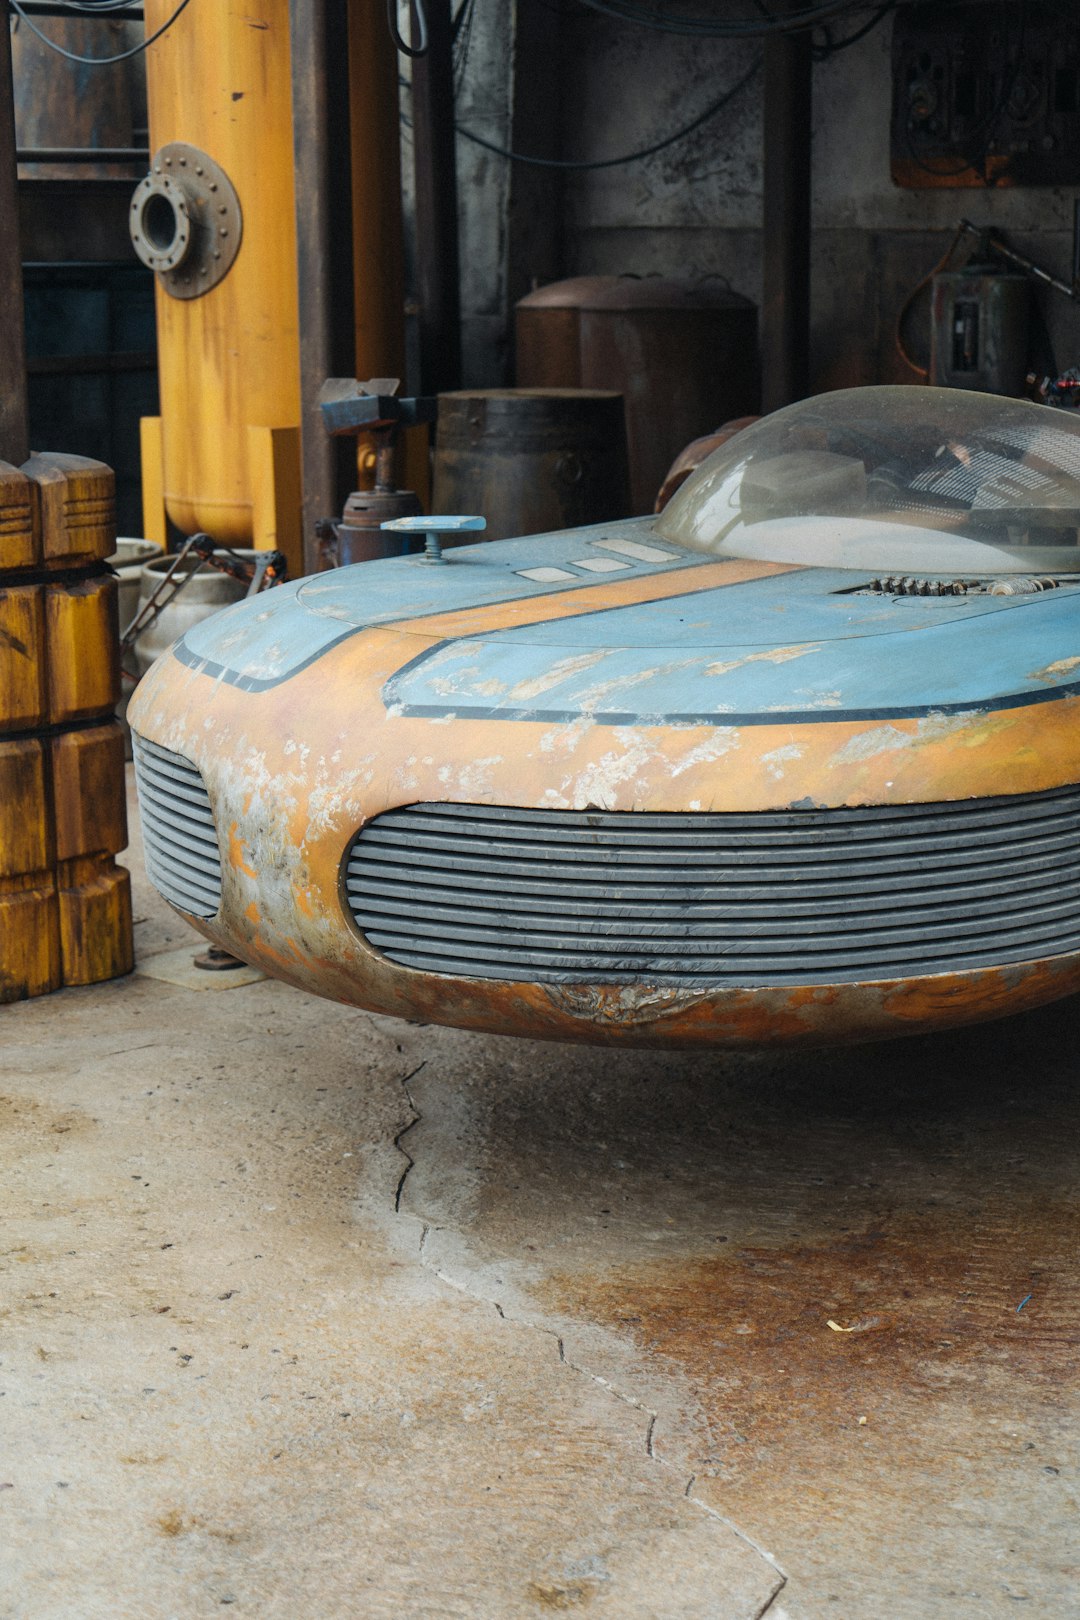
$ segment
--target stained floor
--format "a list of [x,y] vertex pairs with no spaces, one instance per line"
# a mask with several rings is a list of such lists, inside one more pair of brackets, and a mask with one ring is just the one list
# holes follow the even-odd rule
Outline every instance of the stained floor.
[[0,1611],[6,1620],[186,1619],[206,1614],[519,1617],[555,1612],[681,1620],[981,1620],[1005,1615],[1080,1616],[1078,1481],[1080,1099],[1076,1003],[948,1038],[801,1056],[696,1057],[545,1045],[405,1025],[314,1001],[270,981],[200,991],[150,975],[198,942],[148,891],[135,855],[140,972],[126,981],[7,1008],[0,1015]]

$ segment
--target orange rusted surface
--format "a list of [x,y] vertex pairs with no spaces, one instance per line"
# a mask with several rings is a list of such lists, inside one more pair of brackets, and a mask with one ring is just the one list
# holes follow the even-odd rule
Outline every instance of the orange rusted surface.
[[[340,887],[343,855],[360,827],[386,810],[418,802],[459,802],[567,810],[751,812],[802,806],[903,805],[1036,792],[1080,781],[1080,694],[1012,707],[857,718],[820,712],[802,722],[759,713],[750,724],[716,711],[702,722],[599,724],[585,711],[569,721],[530,713],[547,680],[524,682],[515,718],[454,712],[452,686],[438,715],[405,712],[387,683],[424,653],[456,641],[684,597],[690,614],[696,596],[790,572],[788,565],[730,559],[461,608],[353,631],[264,694],[175,660],[163,660],[145,679],[131,710],[141,735],[194,761],[208,784],[226,850],[222,907],[207,936],[271,972],[316,993],[422,1022],[434,1018],[481,1030],[640,1045],[822,1044],[959,1025],[1033,1007],[1080,988],[1080,954],[1000,967],[856,984],[721,990],[596,984],[544,985],[437,976],[394,965],[368,944],[347,918]],[[708,676],[801,660],[815,644],[772,645],[735,644],[704,671]]]
[[[306,990],[407,1018],[439,1017],[479,1030],[631,1044],[810,1044],[908,1033],[999,1016],[1041,1004],[1080,987],[1080,956],[903,981],[788,989],[664,990],[619,986],[544,986],[471,980],[447,980],[396,966],[370,948],[346,918],[339,891],[342,856],[361,825],[385,810],[418,801],[463,801],[528,807],[652,811],[774,810],[805,801],[831,805],[901,804],[1043,790],[1080,780],[1080,697],[994,712],[876,721],[822,719],[806,725],[610,726],[519,720],[510,728],[458,717],[451,724],[400,714],[384,705],[384,684],[422,649],[452,635],[520,623],[524,606],[512,602],[357,632],[274,690],[272,702],[166,658],[146,677],[132,708],[133,722],[142,735],[195,761],[211,789],[226,852],[222,913],[203,929],[209,938]],[[545,598],[544,614],[575,613],[643,588],[633,580]],[[760,577],[771,565],[721,563],[692,571],[699,575]],[[684,573],[649,580],[649,592],[686,590]]]

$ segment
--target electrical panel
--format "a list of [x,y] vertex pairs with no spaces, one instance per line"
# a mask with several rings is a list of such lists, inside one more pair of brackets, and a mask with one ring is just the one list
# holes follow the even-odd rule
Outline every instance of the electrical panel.
[[963,0],[952,4],[903,4],[896,9],[893,32],[891,157],[892,179],[901,187],[916,188],[1018,185],[1080,185],[1080,0],[1074,9],[1052,0]]

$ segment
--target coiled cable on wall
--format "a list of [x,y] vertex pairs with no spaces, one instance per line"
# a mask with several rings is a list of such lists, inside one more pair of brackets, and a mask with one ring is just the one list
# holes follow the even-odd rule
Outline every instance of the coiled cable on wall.
[[397,0],[386,0],[387,23],[395,46],[400,53],[410,58],[416,58],[426,55],[429,47],[429,39],[425,4],[425,0],[410,0],[410,11],[415,20],[417,41],[415,45],[406,41],[401,33],[398,23],[397,8]]
[[[760,19],[746,17],[730,22],[725,22],[662,11],[626,0],[579,0],[580,4],[603,15],[663,32],[701,38],[737,38],[762,37],[804,30],[854,11],[867,9],[867,0],[819,0],[819,4],[808,4],[801,9],[776,13],[770,12],[764,4],[759,5]],[[889,0],[887,10],[895,9],[900,0]]]
[[574,171],[602,169],[637,162],[654,155],[684,139],[715,116],[753,81],[761,68],[763,59],[759,56],[753,61],[748,69],[727,91],[687,125],[645,148],[622,156],[592,160],[564,160],[523,154],[497,144],[459,124],[455,125],[456,132],[463,138],[495,154],[517,163],[533,166]]

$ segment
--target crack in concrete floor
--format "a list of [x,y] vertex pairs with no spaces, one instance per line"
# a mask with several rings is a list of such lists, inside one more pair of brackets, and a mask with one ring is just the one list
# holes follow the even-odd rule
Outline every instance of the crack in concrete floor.
[[[492,1307],[501,1319],[509,1320],[555,1340],[560,1364],[596,1385],[646,1418],[643,1440],[645,1455],[660,1468],[674,1472],[672,1465],[654,1451],[653,1442],[658,1413],[600,1374],[568,1358],[564,1339],[556,1328],[508,1313],[501,1301],[470,1290],[466,1282],[433,1264],[424,1253],[432,1225],[420,1215],[412,1214],[403,1207],[410,1173],[415,1169],[415,1162],[404,1140],[422,1121],[422,1115],[410,1088],[413,1081],[428,1065],[425,1059],[400,1082],[412,1117],[394,1139],[394,1144],[406,1161],[396,1190],[394,1213],[420,1226],[416,1249],[417,1258],[441,1281]],[[766,1562],[776,1578],[776,1586],[752,1620],[760,1620],[769,1612],[775,1620],[786,1620],[774,1606],[788,1583],[788,1577],[771,1554],[715,1508],[692,1495],[696,1476],[691,1474],[682,1487],[682,1494],[705,1514],[743,1541]]]
[[[778,1578],[752,1550],[671,1488],[641,1447],[639,1413],[559,1364],[556,1342],[442,1282],[415,1255],[415,1228],[394,1212],[403,1159],[395,1144],[410,1124],[401,1077],[414,1086],[444,1037],[313,1001],[269,981],[209,997],[140,977],[5,1009],[0,1064],[0,1409],[4,1431],[0,1503],[0,1615],[6,1620],[188,1620],[222,1611],[286,1620],[307,1609],[334,1620],[529,1620],[553,1609],[585,1610],[600,1620],[754,1620],[771,1601]],[[143,892],[138,913],[174,948],[177,926]]]
[[[556,1607],[627,1620],[794,1620],[830,1612],[849,1620],[998,1620],[1021,1604],[1060,1620],[1080,1615],[1077,1538],[1080,1102],[1075,1084],[1075,1003],[951,1040],[797,1058],[707,1059],[541,1046],[403,1025],[315,1002],[271,982],[208,997],[139,979],[5,1009],[0,1062],[0,1380],[5,1462],[0,1495],[0,1616],[7,1620],[196,1620],[223,1605],[273,1620],[313,1607],[329,1617],[525,1620]],[[143,900],[143,946],[176,948],[182,925]]]

